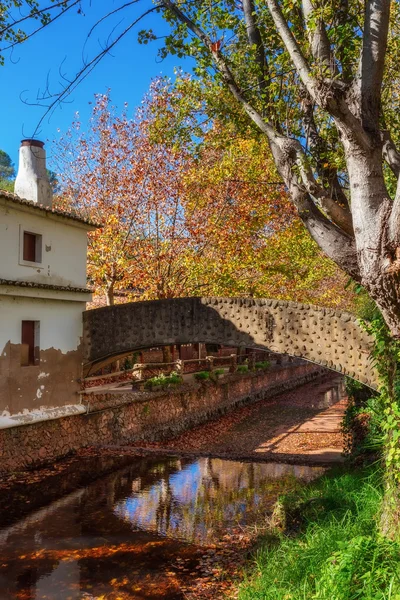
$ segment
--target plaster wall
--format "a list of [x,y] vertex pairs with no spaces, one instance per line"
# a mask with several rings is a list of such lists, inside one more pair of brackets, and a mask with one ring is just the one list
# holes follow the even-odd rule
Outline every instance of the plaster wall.
[[[77,287],[86,288],[87,229],[78,222],[64,220],[51,214],[39,212],[35,215],[35,210],[9,203],[0,199],[0,253],[1,259],[0,278],[8,280],[20,280],[51,285]],[[24,230],[33,233],[42,235],[42,258],[40,264],[36,263],[28,264],[22,260],[21,238]]]
[[[77,380],[81,375],[82,358],[81,353],[82,313],[85,309],[85,302],[4,296],[0,295],[0,414],[11,415],[44,407],[56,407],[76,403],[78,399],[79,384]],[[37,365],[21,367],[21,320],[40,321],[39,336],[40,357]]]

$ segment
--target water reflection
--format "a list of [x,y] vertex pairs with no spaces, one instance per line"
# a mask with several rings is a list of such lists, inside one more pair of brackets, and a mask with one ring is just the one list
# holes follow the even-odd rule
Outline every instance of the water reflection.
[[143,459],[55,502],[10,527],[0,530],[0,599],[38,600],[125,599],[183,599],[181,576],[173,569],[178,558],[188,559],[188,573],[196,567],[200,546],[219,539],[235,523],[248,524],[265,514],[278,494],[294,484],[294,477],[307,481],[321,474],[324,469],[277,464],[247,463],[202,458],[197,460],[159,459]]
[[140,481],[134,479],[131,495],[115,505],[115,514],[131,524],[133,529],[156,531],[159,535],[186,540],[197,544],[212,543],[222,534],[223,530],[234,524],[248,524],[256,520],[260,512],[265,512],[275,500],[278,493],[283,489],[290,486],[290,480],[294,478],[308,481],[322,473],[323,469],[275,463],[244,463],[213,458],[201,458],[171,474],[166,474],[150,487],[142,486]]
[[311,408],[324,409],[328,408],[347,396],[346,392],[345,383],[344,377],[334,378],[334,385],[326,390],[322,391],[315,396],[311,401]]

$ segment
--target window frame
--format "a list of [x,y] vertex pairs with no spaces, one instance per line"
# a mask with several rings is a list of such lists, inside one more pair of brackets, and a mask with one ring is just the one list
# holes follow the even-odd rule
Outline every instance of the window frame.
[[[19,246],[19,263],[21,266],[25,266],[42,269],[44,268],[43,261],[43,233],[40,229],[35,231],[33,231],[22,225],[20,225]],[[31,261],[24,259],[24,235],[25,233],[36,236],[36,244],[35,253],[36,261]]]

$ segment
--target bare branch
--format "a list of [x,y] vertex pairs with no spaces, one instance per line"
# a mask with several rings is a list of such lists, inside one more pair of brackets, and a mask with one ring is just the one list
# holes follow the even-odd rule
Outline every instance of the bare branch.
[[133,0],[131,1],[126,3],[102,16],[91,28],[87,34],[87,38],[89,38],[93,32],[100,24],[111,16],[123,10],[129,6],[133,5],[139,2],[141,0]]
[[85,65],[81,69],[70,82],[66,85],[61,93],[42,98],[42,100],[49,99],[53,96],[54,99],[47,107],[46,111],[40,119],[33,135],[34,136],[44,120],[55,108],[59,103],[65,101],[65,99],[75,88],[97,65],[124,36],[139,22],[145,17],[159,8],[158,6],[153,6],[153,7],[144,12],[136,19],[120,34]]

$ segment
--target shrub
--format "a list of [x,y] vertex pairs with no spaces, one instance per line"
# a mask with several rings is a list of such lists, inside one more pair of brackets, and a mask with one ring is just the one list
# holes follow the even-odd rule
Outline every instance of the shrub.
[[145,383],[145,389],[151,390],[155,387],[166,387],[170,385],[179,385],[183,380],[176,372],[172,372],[170,375],[166,376],[165,374],[161,374],[152,378],[148,379]]
[[260,361],[255,363],[255,368],[258,369],[266,369],[270,367],[270,362],[268,361]]
[[221,375],[225,373],[225,370],[222,368],[218,368],[220,369],[215,369],[213,372],[216,376]]
[[204,381],[209,379],[210,377],[210,372],[206,371],[201,371],[193,374],[196,380],[200,381]]
[[247,364],[242,364],[244,365],[238,365],[237,370],[237,372],[242,373],[248,372],[249,370],[249,368]]
[[209,379],[215,382],[217,382],[221,374],[222,376],[225,372],[226,371],[222,368],[218,368],[220,369],[216,369],[211,372],[210,371]]

